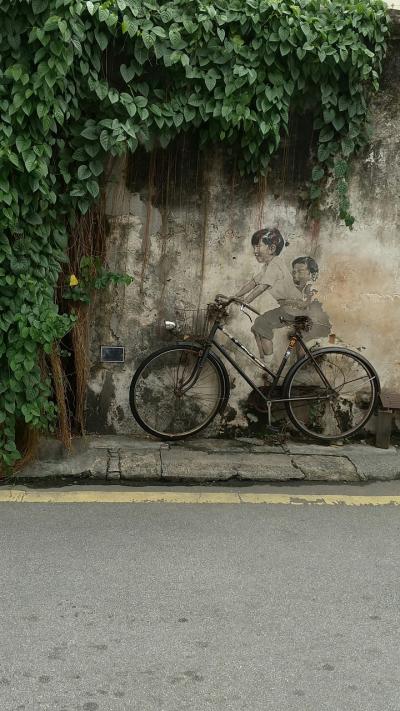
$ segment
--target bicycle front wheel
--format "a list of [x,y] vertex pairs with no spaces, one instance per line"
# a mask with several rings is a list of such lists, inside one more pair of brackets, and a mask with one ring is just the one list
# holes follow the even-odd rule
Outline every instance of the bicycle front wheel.
[[142,428],[159,439],[176,440],[195,434],[207,426],[220,410],[228,395],[225,381],[220,364],[216,358],[209,354],[196,381],[185,391],[184,385],[189,382],[201,355],[201,348],[193,344],[183,344],[164,348],[151,355],[140,365],[133,378],[130,389],[130,405],[133,416]]
[[310,357],[306,357],[298,362],[288,373],[283,389],[284,397],[289,399],[286,406],[289,417],[295,426],[302,432],[320,441],[334,441],[354,434],[363,428],[373,413],[378,393],[378,385],[376,375],[368,362],[351,351],[338,348],[325,348],[312,353],[315,361]]

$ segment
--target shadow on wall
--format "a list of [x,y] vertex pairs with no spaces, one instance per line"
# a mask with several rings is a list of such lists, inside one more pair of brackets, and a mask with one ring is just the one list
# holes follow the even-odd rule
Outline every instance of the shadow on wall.
[[[232,190],[231,202],[238,187],[242,196],[244,192],[254,193],[255,187],[253,177],[241,177],[236,164],[241,151],[235,146],[224,146],[222,152],[220,144],[213,150],[201,151],[198,134],[187,132],[175,138],[166,149],[156,149],[150,154],[140,147],[129,158],[126,180],[126,185],[130,193],[138,193],[146,199],[150,198],[154,207],[166,209],[201,203],[205,180],[205,173],[209,168],[210,159],[217,152],[223,153],[223,171]],[[289,124],[289,134],[282,137],[280,148],[271,161],[269,174],[267,178],[269,188],[277,199],[288,189],[296,189],[301,197],[308,201],[308,191],[305,185],[311,176],[312,164],[311,157],[317,145],[313,129],[313,117],[311,113],[290,115]]]

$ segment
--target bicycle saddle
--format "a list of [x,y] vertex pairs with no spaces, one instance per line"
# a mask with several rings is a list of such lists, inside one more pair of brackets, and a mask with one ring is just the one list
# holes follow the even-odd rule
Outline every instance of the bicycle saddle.
[[312,324],[312,320],[307,316],[295,316],[292,318],[288,318],[281,316],[279,320],[284,325],[294,326],[296,330],[307,331],[311,330]]

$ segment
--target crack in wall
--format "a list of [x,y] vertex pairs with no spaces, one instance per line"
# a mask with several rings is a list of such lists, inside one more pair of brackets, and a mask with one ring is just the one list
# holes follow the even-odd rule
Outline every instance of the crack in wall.
[[152,211],[152,202],[154,191],[154,179],[156,160],[156,155],[154,151],[150,157],[148,176],[148,190],[146,212],[143,241],[142,243],[143,259],[139,287],[139,293],[143,295],[144,287],[144,280],[149,259],[150,251],[150,226]]

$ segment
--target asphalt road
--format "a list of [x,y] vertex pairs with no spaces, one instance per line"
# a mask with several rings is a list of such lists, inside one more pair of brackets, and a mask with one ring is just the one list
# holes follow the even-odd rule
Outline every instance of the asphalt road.
[[[394,506],[360,507],[297,505],[69,504],[1,503],[0,566],[0,711],[330,711],[400,711],[400,554],[399,550],[400,508]],[[344,486],[334,491],[353,491]],[[383,488],[375,484],[374,495]]]

